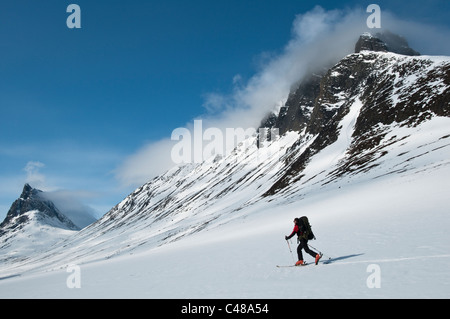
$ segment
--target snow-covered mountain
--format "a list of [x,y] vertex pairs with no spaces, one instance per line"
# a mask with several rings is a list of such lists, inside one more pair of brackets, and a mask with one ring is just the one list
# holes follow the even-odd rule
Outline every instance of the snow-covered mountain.
[[[264,120],[262,127],[278,127],[281,135],[266,145],[258,144],[258,136],[251,137],[227,156],[212,158],[202,163],[176,167],[138,188],[96,222],[66,238],[46,251],[31,255],[25,260],[6,260],[1,264],[0,277],[23,276],[0,281],[0,286],[17,288],[19,295],[33,296],[33,291],[24,289],[25,285],[43,285],[45,280],[54,284],[63,279],[66,265],[75,264],[83,266],[83,289],[76,291],[60,288],[57,295],[84,297],[253,297],[273,298],[300,297],[410,297],[425,296],[448,297],[450,280],[450,250],[448,246],[448,182],[450,174],[450,57],[420,56],[401,43],[397,46],[410,55],[388,52],[393,45],[371,35],[362,35],[355,51],[324,72],[318,72],[306,78],[294,88],[281,109]],[[308,267],[304,269],[276,268],[275,264],[292,264],[296,256],[290,253],[283,236],[292,230],[292,218],[308,214],[318,241],[310,243],[326,252],[321,268]],[[381,265],[383,289],[372,290],[365,280],[369,276],[367,265]],[[322,287],[300,292],[295,278],[301,279],[304,287]],[[439,275],[434,276],[427,271],[432,259]],[[44,278],[31,272],[55,270]]]
[[29,184],[25,184],[22,193],[18,199],[13,203],[4,220],[0,225],[0,250],[2,253],[1,260],[7,260],[11,258],[23,259],[41,250],[46,249],[62,239],[73,234],[80,229],[66,216],[60,212],[53,202],[45,198],[42,191],[31,187]]
[[[403,134],[396,136],[392,135],[392,131],[402,128],[406,132],[435,117],[446,117],[450,115],[449,65],[447,57],[408,56],[385,52],[387,46],[380,45],[381,41],[365,33],[356,44],[356,53],[346,57],[333,67],[323,76],[316,75],[309,79],[291,94],[282,113],[271,124],[283,129],[281,133],[290,130],[303,130],[302,136],[296,144],[303,148],[307,139],[311,143],[301,152],[295,152],[288,158],[286,163],[289,168],[271,188],[268,194],[273,194],[289,185],[305,179],[305,173],[312,168],[307,164],[316,154],[332,145],[332,149],[337,149],[336,158],[330,162],[325,176],[321,171],[309,178],[331,180],[336,177],[367,171],[379,165],[377,160],[387,154],[386,148],[403,145],[402,140],[408,137]],[[375,48],[380,51],[360,51],[362,47]]]

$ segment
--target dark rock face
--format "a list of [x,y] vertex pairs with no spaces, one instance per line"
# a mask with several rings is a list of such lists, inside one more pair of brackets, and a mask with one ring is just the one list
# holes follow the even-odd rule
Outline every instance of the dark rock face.
[[[332,104],[336,102],[335,94],[342,90],[348,90],[357,86],[364,76],[364,65],[360,64],[353,71],[349,70],[344,66],[338,67],[341,77],[328,77],[323,80],[323,78],[327,73],[328,69],[315,72],[301,82],[290,94],[286,103],[280,110],[278,115],[272,114],[268,115],[262,122],[261,127],[278,127],[280,136],[289,131],[301,131],[308,126],[313,131],[319,129],[317,120],[325,118],[331,114],[326,114],[321,110],[314,107],[317,103],[317,99],[321,93],[326,96],[321,96],[322,101]],[[369,32],[361,35],[355,46],[355,53],[360,53],[361,51],[384,52],[391,52],[411,56],[417,56],[421,54],[410,48],[406,40],[402,37],[387,31],[373,36]],[[326,85],[327,90],[323,90]]]
[[373,36],[369,32],[361,35],[355,46],[355,53],[358,53],[364,50],[368,51],[381,52],[391,52],[404,55],[413,56],[418,56],[421,54],[409,47],[407,40],[405,38],[395,34],[388,31],[384,31]]
[[370,34],[368,33],[364,33],[366,34],[361,35],[355,46],[355,53],[358,53],[364,50],[370,51],[387,52],[388,48],[385,42],[378,38],[374,37]]
[[301,83],[298,88],[290,94],[285,106],[284,111],[275,123],[275,127],[278,127],[280,135],[281,135],[290,130],[296,130],[300,131],[304,129],[310,121],[316,98],[320,91],[320,84],[323,74],[313,74]]

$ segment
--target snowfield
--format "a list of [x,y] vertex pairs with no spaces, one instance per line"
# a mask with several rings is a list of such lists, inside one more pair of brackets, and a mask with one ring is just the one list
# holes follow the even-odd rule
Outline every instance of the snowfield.
[[[0,298],[450,298],[450,263],[448,198],[450,173],[449,142],[446,138],[427,144],[433,134],[439,134],[450,125],[448,118],[436,118],[418,128],[413,143],[417,143],[417,152],[404,161],[404,173],[381,174],[383,167],[370,173],[313,188],[306,194],[298,194],[299,200],[286,201],[281,196],[269,202],[262,200],[247,208],[246,214],[227,223],[187,236],[181,240],[149,249],[144,246],[129,253],[110,259],[93,260],[79,265],[80,288],[69,288],[67,282],[76,272],[67,272],[65,265],[58,269],[37,269],[27,272],[3,275],[0,281]],[[292,232],[294,216],[308,215],[317,239],[309,243],[325,254],[318,266],[278,268],[275,265],[288,265],[294,262],[283,236]],[[387,165],[402,153],[401,148],[384,161]],[[291,239],[291,246],[295,257],[296,243]],[[304,253],[305,261],[312,262],[312,258]],[[78,264],[75,256],[68,264]]]
[[[113,208],[98,221],[80,231],[68,235],[48,248],[38,246],[30,255],[19,258],[0,258],[0,298],[145,298],[186,299],[395,298],[450,298],[450,292],[450,198],[450,117],[439,116],[432,110],[418,111],[410,125],[391,121],[376,125],[372,131],[380,140],[374,147],[355,148],[355,126],[361,113],[368,110],[362,105],[363,89],[358,89],[347,99],[348,109],[338,124],[336,140],[310,157],[305,168],[294,178],[290,165],[303,154],[319,135],[289,132],[265,148],[258,149],[255,143],[243,143],[227,156],[173,169],[142,186]],[[292,232],[294,217],[308,216],[317,240],[310,241],[311,248],[324,254],[320,264],[301,267],[275,267],[293,265],[297,259],[295,239],[290,240],[291,253],[284,237]],[[410,58],[388,53],[353,55],[350,60],[372,58],[385,63],[422,61],[422,67],[435,63],[436,70],[443,70],[450,62],[449,58]],[[403,87],[397,84],[389,100],[402,101],[409,92],[415,92],[413,75],[406,74]],[[431,96],[444,93],[444,82],[436,81],[425,91]],[[281,178],[289,182],[285,187],[270,189]],[[26,241],[20,240],[18,246],[4,249],[25,250]],[[377,75],[391,71],[388,64],[384,64]],[[311,263],[313,258],[304,253],[305,261]],[[428,100],[425,93],[416,101]]]

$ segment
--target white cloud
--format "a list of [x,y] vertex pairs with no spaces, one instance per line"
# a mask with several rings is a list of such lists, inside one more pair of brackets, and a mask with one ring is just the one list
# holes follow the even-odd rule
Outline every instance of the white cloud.
[[407,20],[399,19],[395,14],[386,11],[382,11],[382,28],[389,30],[406,38],[410,46],[424,55],[443,55],[450,56],[450,41],[447,40],[450,38],[450,29],[444,26],[431,25],[418,22],[414,20]]
[[245,85],[233,78],[234,90],[229,94],[221,94],[215,93],[207,96],[204,104],[207,109],[223,110],[220,114],[208,115],[204,116],[205,126],[224,128],[229,127],[241,127],[245,128],[258,126],[263,117],[277,106],[279,102],[286,99],[293,85],[316,68],[336,62],[347,54],[353,52],[356,41],[361,33],[367,29],[365,23],[366,19],[364,11],[360,10],[348,11],[342,11],[336,10],[326,11],[319,6],[304,14],[297,15],[293,23],[291,39],[280,55],[266,59],[266,64]]
[[92,148],[64,141],[57,141],[52,143],[42,144],[2,147],[0,151],[3,156],[11,158],[18,166],[8,170],[4,168],[0,182],[0,201],[3,207],[0,211],[0,221],[5,217],[10,205],[19,197],[25,183],[45,192],[57,192],[64,193],[66,198],[73,202],[75,198],[83,205],[86,211],[93,212],[95,217],[101,216],[116,204],[117,198],[126,195],[124,189],[117,187],[112,170],[124,156],[111,148],[98,147]]
[[[210,128],[217,128],[224,132],[228,128],[241,128],[245,129],[258,127],[262,119],[272,110],[279,108],[281,101],[285,101],[294,83],[298,82],[305,74],[315,68],[331,61],[336,61],[352,51],[358,36],[365,26],[365,19],[361,12],[326,11],[318,6],[314,10],[297,16],[292,27],[292,39],[279,55],[266,55],[265,64],[260,66],[260,71],[245,83],[239,74],[231,79],[234,87],[230,94],[216,93],[204,94],[204,106],[206,113],[197,119],[202,119],[203,130]],[[175,142],[168,139],[147,144],[126,159],[118,168],[115,173],[117,178],[122,184],[140,186],[151,178],[174,166],[170,156],[171,150]],[[193,123],[187,123],[185,127],[193,133]],[[359,24],[359,29],[354,27]]]
[[96,220],[96,214],[95,210],[91,207],[83,203],[81,199],[90,198],[93,196],[91,192],[81,191],[76,191],[58,190],[60,191],[45,192],[40,195],[45,198],[52,201],[55,205],[60,211],[62,213],[70,219],[74,224],[80,228],[84,228],[92,223]]
[[171,159],[171,150],[175,142],[169,139],[164,139],[154,143],[150,143],[144,146],[135,153],[130,156],[116,169],[115,174],[116,178],[125,186],[134,186],[141,185],[148,181],[151,178],[169,169],[175,165]]
[[41,168],[45,167],[45,164],[41,162],[37,161],[29,161],[24,168],[24,170],[26,173],[26,183],[30,184],[31,185],[35,185],[32,187],[40,188],[44,187],[45,183],[45,177],[40,171]]
[[[306,75],[323,66],[330,66],[346,55],[353,52],[355,44],[360,34],[367,31],[374,33],[383,31],[379,29],[368,29],[366,24],[367,16],[366,7],[352,10],[333,10],[327,11],[318,6],[311,11],[297,15],[293,22],[291,39],[279,55],[266,55],[265,63],[257,73],[245,83],[238,74],[232,80],[234,87],[231,93],[210,93],[204,95],[204,106],[206,113],[202,116],[203,130],[212,127],[225,131],[226,128],[242,128],[257,127],[262,119],[271,111],[277,109],[282,101],[286,100],[291,88]],[[148,144],[127,158],[123,164],[116,170],[116,176],[123,184],[139,186],[146,182],[151,178],[163,172],[174,165],[171,160],[170,153],[174,142],[168,139]],[[388,12],[383,11],[382,27],[403,35],[409,40],[416,37],[419,43],[431,43],[437,46],[448,42],[448,30],[439,35],[436,28],[419,24],[414,22],[402,21]],[[192,131],[193,123],[189,123],[185,126]],[[433,31],[432,35],[426,34]]]
[[[222,112],[227,109],[229,108],[228,102],[226,98],[222,94],[216,93],[207,93],[203,96],[204,100],[203,107],[205,108],[208,114],[216,114]],[[233,82],[235,81],[233,77]]]

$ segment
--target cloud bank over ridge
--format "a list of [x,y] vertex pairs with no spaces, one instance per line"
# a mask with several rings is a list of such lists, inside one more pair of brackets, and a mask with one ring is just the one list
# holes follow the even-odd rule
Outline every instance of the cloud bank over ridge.
[[[262,119],[271,111],[275,111],[284,104],[292,87],[306,75],[322,67],[329,67],[348,54],[352,53],[359,35],[365,32],[377,33],[386,29],[406,37],[413,48],[424,54],[435,54],[450,55],[450,46],[447,42],[450,30],[443,30],[437,27],[399,19],[390,12],[382,11],[381,29],[369,29],[365,23],[369,15],[364,8],[340,10],[326,10],[317,5],[313,10],[297,15],[293,22],[291,38],[280,53],[268,59],[256,74],[244,84],[239,74],[232,79],[234,86],[232,92],[204,94],[204,103],[205,113],[195,118],[202,121],[202,129],[217,128],[225,132],[226,128],[241,128],[258,127]],[[139,186],[175,165],[171,157],[171,150],[177,142],[168,138],[145,145],[135,153],[130,155],[115,171],[116,178],[123,185]],[[193,123],[189,122],[185,127],[193,133]]]

